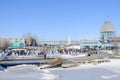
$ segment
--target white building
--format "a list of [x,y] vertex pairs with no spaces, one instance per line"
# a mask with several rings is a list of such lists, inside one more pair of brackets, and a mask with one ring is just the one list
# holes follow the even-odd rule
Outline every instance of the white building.
[[83,48],[89,47],[90,48],[100,47],[101,45],[102,44],[98,41],[100,40],[90,40],[86,39],[88,40],[85,39],[84,40],[80,40],[80,47]]

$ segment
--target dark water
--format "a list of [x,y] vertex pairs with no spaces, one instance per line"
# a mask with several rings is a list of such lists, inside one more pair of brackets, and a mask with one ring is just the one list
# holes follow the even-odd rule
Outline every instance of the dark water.
[[0,67],[0,71],[3,71],[5,68],[1,66]]
[[120,80],[120,74],[119,73],[115,73],[110,71],[108,71],[104,69],[83,69],[79,70],[81,69],[72,70],[68,70],[64,69],[65,70],[58,70],[52,71],[52,73],[61,75],[61,79],[59,80]]

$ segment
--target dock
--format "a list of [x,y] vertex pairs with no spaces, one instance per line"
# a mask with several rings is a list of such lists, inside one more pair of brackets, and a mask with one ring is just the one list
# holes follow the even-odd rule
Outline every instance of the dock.
[[10,66],[13,66],[25,64],[37,65],[46,64],[50,63],[53,59],[54,61],[54,58],[48,58],[46,59],[42,58],[40,59],[25,59],[11,60],[0,60],[0,65],[6,68]]

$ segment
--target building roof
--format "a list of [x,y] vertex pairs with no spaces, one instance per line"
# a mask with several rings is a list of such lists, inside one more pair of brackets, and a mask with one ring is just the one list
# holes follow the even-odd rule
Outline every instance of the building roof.
[[109,31],[113,31],[114,32],[115,31],[115,27],[108,21],[104,22],[105,23],[101,26],[100,31],[102,32]]

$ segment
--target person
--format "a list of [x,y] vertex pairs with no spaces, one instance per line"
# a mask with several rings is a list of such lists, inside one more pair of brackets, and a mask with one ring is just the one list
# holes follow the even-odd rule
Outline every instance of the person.
[[92,53],[88,53],[88,56],[92,55],[90,54]]
[[44,59],[46,59],[47,54],[48,53],[44,52]]

